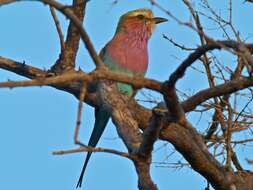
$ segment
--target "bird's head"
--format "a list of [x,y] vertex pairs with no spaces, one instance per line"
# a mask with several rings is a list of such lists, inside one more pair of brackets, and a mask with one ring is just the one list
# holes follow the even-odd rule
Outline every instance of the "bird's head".
[[148,36],[149,37],[150,37],[155,28],[156,24],[157,24],[168,21],[167,20],[167,19],[159,17],[155,17],[150,9],[139,9],[131,11],[130,11],[121,16],[119,20],[116,33],[121,32],[125,32],[130,33],[135,32],[139,33],[142,32],[146,32]]

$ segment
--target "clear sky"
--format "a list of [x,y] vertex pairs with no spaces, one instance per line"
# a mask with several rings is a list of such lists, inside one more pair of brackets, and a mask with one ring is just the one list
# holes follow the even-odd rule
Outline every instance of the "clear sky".
[[[76,154],[60,156],[53,156],[52,151],[65,149],[78,148],[73,144],[73,139],[78,101],[70,94],[48,87],[31,87],[27,88],[0,89],[0,124],[1,128],[0,139],[1,156],[0,161],[0,189],[11,190],[21,189],[30,190],[38,190],[53,189],[70,190],[75,188],[85,156],[81,154]],[[19,61],[23,61],[36,67],[49,69],[57,58],[60,50],[58,36],[48,7],[38,2],[21,2],[19,3],[0,7],[0,56],[6,57]],[[161,81],[167,79],[170,74],[188,54],[172,46],[169,42],[162,38],[163,33],[179,42],[194,48],[199,42],[198,36],[185,27],[180,26],[156,8],[152,9],[156,15],[168,18],[169,22],[158,26],[149,44],[150,62],[147,77],[154,78]],[[120,189],[124,190],[137,189],[137,177],[133,165],[129,160],[114,155],[102,153],[97,153],[92,156],[87,169],[82,189],[96,190],[101,189]],[[91,0],[87,6],[84,25],[88,32],[98,52],[114,34],[118,19],[125,12],[138,8],[152,8],[146,0],[135,1],[129,0],[120,0],[116,5],[112,4],[113,0]],[[158,164],[152,164],[152,176],[159,189],[176,189],[180,190],[187,189],[201,190],[205,188],[206,180],[188,168],[177,170],[166,167],[158,167]],[[249,23],[253,21],[248,17],[252,12],[253,7],[238,0],[234,6],[234,20],[244,38],[251,36],[247,41],[252,41],[252,31],[248,30]],[[204,75],[196,74],[195,70],[190,70],[184,80],[180,82],[178,88],[189,93],[208,87]],[[100,147],[114,148],[123,151],[127,151],[122,142],[118,137],[114,126],[110,123],[99,143]],[[87,142],[94,124],[93,109],[85,104],[80,139],[83,143]],[[188,21],[190,17],[187,10],[180,1],[170,0],[160,0],[159,2],[183,20]],[[153,162],[163,162],[174,150],[172,146],[159,140],[156,145]],[[94,66],[81,42],[76,66],[88,71],[92,70]],[[0,81],[26,79],[9,72],[0,70]],[[229,1],[212,1],[217,11],[227,11]],[[246,155],[252,154],[252,149],[243,149],[241,160],[243,165],[248,169],[253,169],[245,163]],[[63,15],[59,14],[64,33],[66,32],[68,21]],[[168,158],[168,162],[184,161],[177,153]],[[208,33],[218,39],[223,39],[218,31],[208,30]],[[188,115],[194,125],[199,120],[195,115]],[[230,54],[224,54],[224,61],[235,60]],[[137,98],[145,99],[140,93]],[[160,95],[154,95],[159,101]],[[200,63],[195,65],[201,69]],[[203,20],[208,23],[212,24],[209,20]],[[204,124],[207,120],[200,121]],[[71,1],[63,1],[68,4]],[[151,92],[145,91],[145,95]],[[195,3],[196,8],[200,5]]]

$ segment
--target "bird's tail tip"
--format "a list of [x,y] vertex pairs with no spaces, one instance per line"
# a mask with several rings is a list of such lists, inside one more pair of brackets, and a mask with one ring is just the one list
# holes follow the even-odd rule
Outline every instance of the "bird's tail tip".
[[81,188],[82,184],[82,181],[79,180],[76,186],[76,189]]
[[82,187],[83,175],[81,174],[76,186],[76,190],[77,189]]

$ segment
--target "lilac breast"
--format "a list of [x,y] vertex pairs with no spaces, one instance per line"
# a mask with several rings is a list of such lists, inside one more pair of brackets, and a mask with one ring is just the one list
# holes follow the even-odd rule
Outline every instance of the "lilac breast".
[[147,43],[148,39],[145,38],[140,35],[136,35],[118,34],[107,44],[107,52],[110,57],[118,66],[134,73],[145,73],[147,69],[148,65],[148,56]]

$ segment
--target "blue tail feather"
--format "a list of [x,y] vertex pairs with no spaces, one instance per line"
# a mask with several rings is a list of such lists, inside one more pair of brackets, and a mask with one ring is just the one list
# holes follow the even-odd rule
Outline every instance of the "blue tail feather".
[[[110,116],[110,115],[106,109],[104,108],[100,108],[95,110],[95,121],[94,128],[92,132],[91,136],[89,140],[88,145],[94,147],[96,146],[109,120]],[[78,182],[76,188],[81,187],[84,174],[85,171],[88,163],[91,156],[92,152],[88,152],[82,169]]]

